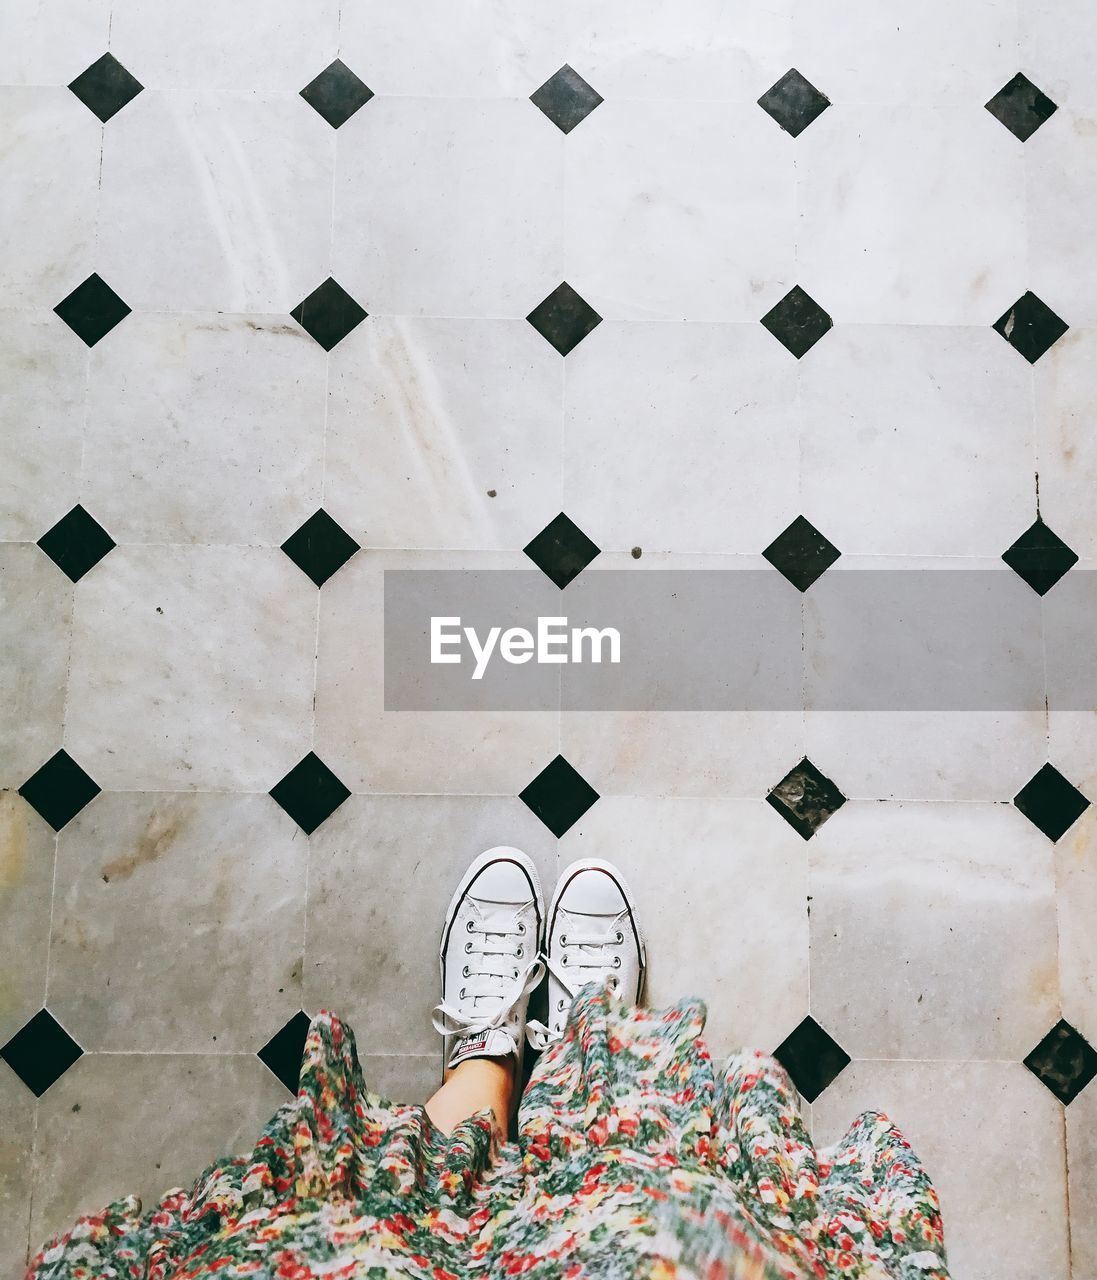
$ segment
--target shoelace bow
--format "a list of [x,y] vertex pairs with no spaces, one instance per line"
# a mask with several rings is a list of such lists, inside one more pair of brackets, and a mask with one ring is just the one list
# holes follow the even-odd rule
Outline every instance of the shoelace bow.
[[[617,927],[608,934],[590,935],[571,933],[561,936],[563,951],[560,962],[545,957],[545,965],[566,992],[566,999],[557,1002],[556,1010],[550,1010],[549,1025],[531,1019],[527,1025],[528,1040],[534,1049],[543,1050],[563,1036],[564,1021],[559,1019],[559,1025],[553,1025],[570,1005],[579,989],[594,979],[583,977],[583,970],[593,970],[605,973],[620,967],[620,956],[606,957],[606,948],[620,945],[624,939],[623,931]],[[565,969],[577,972],[574,982],[564,974]],[[611,973],[608,981],[616,988],[618,981]],[[578,959],[569,959],[569,952],[578,951]]]
[[[483,934],[484,944],[477,946],[468,941],[465,950],[470,959],[461,970],[466,984],[459,989],[458,1004],[452,1004],[443,999],[431,1014],[435,1030],[447,1036],[464,1036],[497,1029],[504,1026],[515,1005],[538,985],[545,971],[544,963],[538,955],[523,969],[517,962],[522,943],[508,940],[526,937],[526,930],[518,926],[505,926],[489,921],[480,924],[470,920],[465,927],[470,935]],[[496,946],[488,946],[491,938],[500,940]],[[479,1002],[493,1002],[479,1011]]]

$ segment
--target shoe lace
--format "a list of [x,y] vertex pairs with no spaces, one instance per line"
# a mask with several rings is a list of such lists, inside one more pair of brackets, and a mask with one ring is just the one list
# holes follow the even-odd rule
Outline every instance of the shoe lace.
[[482,922],[468,920],[466,930],[469,935],[464,950],[469,958],[461,969],[463,984],[460,988],[456,1002],[443,999],[433,1010],[432,1021],[436,1030],[447,1036],[464,1036],[503,1027],[517,1003],[537,986],[544,974],[544,962],[537,956],[526,965],[520,964],[524,950],[525,926],[519,922],[486,919]]
[[550,1011],[549,1024],[531,1019],[527,1025],[527,1038],[533,1048],[541,1051],[562,1038],[568,1009],[580,989],[601,977],[616,991],[620,983],[615,972],[621,965],[620,953],[615,950],[624,940],[624,935],[619,925],[604,934],[584,934],[573,932],[561,935],[562,952],[559,961],[547,956],[545,965],[566,993],[566,997],[558,999],[556,1008]]

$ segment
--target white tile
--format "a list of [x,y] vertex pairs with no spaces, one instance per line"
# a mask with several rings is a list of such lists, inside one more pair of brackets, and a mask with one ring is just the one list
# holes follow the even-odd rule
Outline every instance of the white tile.
[[599,799],[560,841],[561,866],[581,857],[601,857],[615,862],[634,893],[639,924],[647,943],[648,972],[643,1003],[656,1009],[689,994],[703,998],[708,1008],[706,1038],[715,1060],[746,1044],[771,1051],[806,1016],[808,996],[807,857],[802,839],[762,800],[673,800],[606,796]]
[[343,7],[340,14],[340,56],[377,94],[430,97],[527,97],[566,61],[562,7],[545,5],[536,0],[478,0],[477,4],[455,6],[446,0],[406,0],[397,6],[382,0],[364,0]]
[[969,108],[982,105],[1018,71],[1017,12],[1012,0],[970,0],[962,6],[951,5],[948,0],[930,0],[913,7],[868,0],[794,0],[792,21],[796,36],[794,63],[833,103],[929,105],[946,103]]
[[1017,194],[1024,190],[1023,145],[985,110],[965,107],[876,107],[835,105],[824,112],[797,142],[798,282],[837,323],[992,325],[1027,288],[1025,210]]
[[1097,709],[1065,709],[1052,706],[1048,718],[1049,758],[1056,768],[1078,788],[1091,796],[1097,796]]
[[624,551],[638,544],[646,551],[758,554],[799,512],[797,488],[799,448],[794,359],[762,326],[605,322],[567,358],[564,509],[601,548]]
[[972,328],[934,326],[838,325],[802,363],[800,374],[802,429],[802,504],[811,521],[845,554],[999,557],[1033,519],[1035,458],[1029,368],[988,324]]
[[111,51],[142,83],[154,89],[183,88],[299,91],[334,59],[338,29],[338,0],[240,0],[228,6],[215,0],[180,0],[166,9],[152,0],[114,0],[111,27]]
[[1034,404],[1038,436],[1041,514],[1051,529],[1085,560],[1097,560],[1097,522],[1093,517],[1092,495],[1097,484],[1097,438],[1092,428],[1094,403],[1097,398],[1097,327],[1077,327],[1067,333],[1038,361],[1033,374]]
[[198,1174],[227,1155],[251,1151],[273,1112],[290,1098],[285,1088],[254,1055],[89,1055],[83,1057],[43,1095],[39,1105],[31,1242],[34,1252],[56,1235],[72,1227],[78,1215],[98,1212],[114,1199],[135,1193],[147,1212],[171,1189],[189,1190]]
[[13,790],[0,791],[0,975],[0,1045],[5,1044],[43,1005],[54,872],[55,838],[50,826]]
[[330,222],[334,144],[331,128],[299,97],[287,94],[166,92],[146,90],[112,120],[105,134],[97,270],[134,310],[274,312],[286,316],[330,274]]
[[757,322],[795,282],[794,156],[788,137],[774,137],[777,126],[756,105],[608,100],[567,138],[566,278],[601,315],[614,319]]
[[820,1147],[836,1142],[860,1112],[871,1109],[885,1112],[911,1142],[941,1197],[946,1249],[952,1275],[969,1280],[1067,1280],[1069,1273],[1063,1112],[1053,1095],[1020,1063],[858,1062],[847,1068],[813,1105],[814,1140]]
[[78,498],[88,357],[87,347],[53,314],[11,310],[0,312],[0,412],[5,440],[4,463],[0,470],[0,537],[14,541],[35,541],[74,506]]
[[325,501],[330,511],[366,546],[503,549],[522,547],[561,510],[561,460],[563,361],[520,320],[478,321],[373,317],[332,352],[326,456]]
[[334,276],[368,311],[382,314],[523,318],[560,284],[563,277],[562,174],[563,136],[528,100],[517,100],[377,98],[339,129],[334,225]]
[[886,803],[848,802],[810,841],[812,1013],[853,1058],[1021,1060],[1058,1019],[1058,972],[1053,854],[1046,838],[1010,805]]
[[[1089,230],[1097,215],[1097,118],[1069,100],[1024,143],[1029,229],[1030,288],[1065,322],[1073,326],[1097,324],[1097,304],[1084,284],[1097,265]],[[1060,354],[1054,346],[1039,362],[1039,368]]]
[[655,0],[600,0],[595,5],[582,0],[568,0],[569,62],[608,99],[710,99],[752,103],[788,69],[791,50],[795,48],[791,4],[752,0],[730,6],[718,0],[682,0],[671,9]]
[[5,8],[5,38],[0,46],[0,83],[12,85],[44,85],[65,86],[107,51],[111,20],[112,0],[82,0],[78,5],[66,0],[13,0]]
[[325,585],[321,595],[316,706],[316,752],[353,791],[517,795],[559,752],[559,715],[552,711],[489,711],[475,712],[385,710],[382,655],[384,647],[383,607],[385,570],[498,569],[529,568],[523,556],[488,552],[477,556],[430,553],[369,552],[358,555]]
[[1056,843],[1054,851],[1058,892],[1059,959],[1062,1016],[1091,1043],[1097,1046],[1097,955],[1093,943],[1093,922],[1097,908],[1097,805],[1091,805],[1078,820]]
[[136,315],[93,354],[89,381],[84,501],[117,541],[282,544],[321,504],[326,372],[324,351],[287,316]]
[[[66,87],[0,88],[0,133],[3,137],[3,162],[6,175],[0,207],[5,228],[5,249],[0,277],[4,306],[52,309],[98,267],[94,260],[101,137],[101,123]],[[83,345],[71,332],[70,341]],[[58,190],[58,175],[64,186]]]
[[597,778],[599,793],[648,796],[757,798],[763,796],[803,755],[803,720],[800,712],[782,711],[635,711],[565,712],[561,724],[561,749],[568,761],[586,777]]
[[1074,1280],[1097,1273],[1097,1183],[1093,1175],[1097,1165],[1097,1089],[1091,1085],[1075,1098],[1066,1111],[1066,1135],[1070,1216],[1070,1239],[1071,1259]]
[[1047,728],[1043,712],[941,711],[809,711],[805,713],[807,755],[828,773],[824,760],[832,764],[829,772],[844,795],[852,798],[990,802],[1010,800],[1047,760]]
[[82,580],[77,591],[65,745],[103,788],[120,790],[269,790],[310,750],[317,589],[280,550],[236,547],[120,546]]
[[[538,818],[515,796],[351,796],[311,837],[304,984],[306,1007],[334,1009],[354,1027],[360,1054],[420,1054],[431,1056],[440,1072],[442,1043],[431,1022],[431,1010],[440,1001],[438,947],[449,901],[469,863],[481,852],[498,845],[512,845],[529,854],[537,866],[547,904],[556,877],[556,840]],[[348,945],[348,921],[354,941]]]
[[424,1104],[441,1085],[441,1041],[434,1052],[427,1054],[362,1054],[363,1075],[368,1089],[395,1104]]
[[18,787],[61,747],[73,598],[73,584],[37,546],[0,543],[0,787]]
[[0,1064],[0,1264],[7,1275],[22,1276],[28,1261],[35,1107],[34,1096],[4,1062]]
[[1097,91],[1091,69],[1097,59],[1097,12],[1087,0],[1030,0],[1018,8],[1021,61],[1019,68],[1044,92],[1060,105],[1069,104],[1081,109],[1097,108]]
[[60,838],[49,975],[48,1007],[85,1049],[118,1052],[253,1052],[302,1007],[301,982],[307,843],[298,827],[268,795],[105,793],[67,825]]

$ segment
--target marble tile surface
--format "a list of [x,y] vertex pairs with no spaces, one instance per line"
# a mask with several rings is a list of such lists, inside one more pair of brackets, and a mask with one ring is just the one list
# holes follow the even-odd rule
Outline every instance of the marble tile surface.
[[369,552],[356,556],[321,590],[317,669],[315,750],[351,791],[517,795],[559,751],[559,714],[547,711],[488,711],[472,714],[443,711],[385,711],[383,670],[378,658],[384,648],[383,595],[385,570],[472,568],[480,570],[529,568],[529,561],[509,553],[486,553],[469,558],[435,553]]
[[886,803],[852,800],[816,832],[810,844],[812,1013],[855,1059],[1021,1060],[1059,1018],[1058,967],[1053,851],[1047,839],[1010,805]]
[[1055,864],[1058,893],[1058,938],[1062,1015],[1091,1042],[1097,1039],[1097,951],[1093,943],[1093,920],[1097,905],[1097,805],[1092,805],[1055,846]]
[[560,841],[561,864],[589,856],[609,859],[619,867],[635,896],[649,953],[645,1001],[656,1008],[688,994],[702,997],[708,1005],[707,1039],[715,1060],[746,1044],[772,1051],[806,1015],[808,999],[807,857],[802,839],[762,800],[687,800],[603,796]]
[[132,316],[92,352],[89,376],[83,501],[118,542],[279,545],[321,506],[326,374],[324,351],[287,315],[206,315],[139,314]]
[[[118,115],[104,134],[101,227],[96,253],[97,270],[134,309],[287,314],[330,274],[330,236],[334,143],[329,126],[296,94],[164,92],[148,88]],[[307,63],[301,68],[302,88],[314,73]]]
[[556,839],[519,799],[512,796],[352,796],[311,837],[304,979],[305,1006],[337,1010],[355,1029],[360,1054],[433,1054],[440,1070],[441,1044],[430,1020],[431,1010],[438,999],[438,946],[446,908],[463,871],[479,852],[497,845],[510,845],[525,851],[537,865],[547,905],[557,874]]
[[211,1053],[255,1052],[300,1008],[307,838],[268,795],[145,793],[106,793],[74,819],[60,834],[48,985],[48,1007],[85,1050],[110,1052]]
[[1097,560],[1097,532],[1088,514],[1087,496],[1097,481],[1097,448],[1091,428],[1094,398],[1097,394],[1097,328],[1082,325],[1069,331],[1033,370],[1033,395],[1041,492],[1041,511],[1047,523],[1079,556],[1090,561]]
[[67,1229],[78,1214],[96,1212],[118,1196],[137,1194],[147,1209],[172,1188],[190,1188],[198,1174],[222,1156],[251,1150],[271,1114],[289,1099],[284,1087],[255,1055],[179,1054],[87,1054],[47,1091],[39,1103],[31,1227],[32,1249],[37,1249],[56,1233]]
[[561,414],[564,374],[561,358],[522,320],[483,321],[374,317],[346,338],[332,353],[324,487],[326,508],[366,547],[506,549],[522,546],[561,509]]
[[116,548],[77,587],[66,719],[66,748],[102,786],[109,789],[269,790],[310,749],[315,638],[315,587],[279,549],[148,545]]
[[847,1068],[813,1106],[814,1139],[819,1146],[835,1143],[861,1110],[882,1110],[897,1124],[924,1163],[940,1194],[951,1273],[967,1280],[1028,1280],[1037,1275],[1048,1280],[1065,1280],[1070,1274],[1066,1217],[1066,1172],[1063,1108],[1019,1062],[857,1062]]
[[[877,324],[991,325],[1027,289],[1025,211],[1016,194],[1025,187],[1021,144],[986,111],[974,112],[965,107],[909,105],[872,107],[835,103],[810,127],[811,145],[797,153],[797,206],[800,215],[797,248],[799,283],[840,323]],[[991,85],[987,98],[1001,86]]]
[[0,1063],[0,1265],[8,1275],[21,1275],[28,1261],[34,1132],[34,1103],[26,1089],[5,1063]]
[[18,787],[61,746],[74,591],[72,583],[35,545],[0,543],[0,787]]
[[[4,306],[51,309],[90,273],[88,262],[94,253],[97,225],[99,158],[102,125],[65,87],[28,86],[0,88],[0,129],[3,163],[8,174],[3,203],[6,249],[0,264],[0,285]],[[64,199],[48,198],[55,172],[65,173]]]
[[[568,358],[565,421],[565,499],[567,512],[605,550],[626,551],[637,545],[649,552],[758,554],[798,513],[797,486],[799,443],[795,382],[787,376],[793,357],[760,326],[605,322]],[[612,487],[613,503],[605,503],[607,488]]]
[[[449,317],[525,317],[564,277],[562,222],[563,135],[527,100],[408,97],[376,98],[359,111],[339,132],[333,220],[333,276],[371,313]],[[505,187],[494,180],[501,171],[508,175]]]
[[1070,1218],[1070,1252],[1073,1275],[1077,1277],[1097,1272],[1097,1186],[1091,1174],[1097,1163],[1097,1091],[1083,1091],[1066,1111],[1066,1137]]
[[51,311],[0,310],[0,412],[3,422],[3,465],[0,469],[0,539],[33,543],[76,504],[79,491],[83,441],[84,399],[89,355],[85,347]]
[[55,838],[51,829],[12,791],[0,791],[0,1044],[4,1044],[41,1007],[45,990],[55,858]]
[[794,160],[791,149],[774,145],[775,124],[753,103],[678,102],[671,111],[663,100],[606,100],[569,136],[566,157],[567,209],[566,277],[602,316],[615,320],[757,321],[797,280],[791,247],[796,233],[793,210]]

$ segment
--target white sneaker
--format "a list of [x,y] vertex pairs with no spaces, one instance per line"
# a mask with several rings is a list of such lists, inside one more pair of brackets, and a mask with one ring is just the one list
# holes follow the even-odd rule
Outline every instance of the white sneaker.
[[529,1042],[535,1049],[543,1049],[562,1038],[570,1008],[577,991],[587,984],[608,982],[618,994],[632,1003],[639,1003],[646,962],[645,950],[631,894],[619,871],[609,862],[594,858],[575,861],[559,877],[547,918],[545,956],[548,972],[548,1024],[530,1021],[527,1031]]
[[520,1070],[529,995],[545,972],[539,954],[544,907],[537,871],[527,855],[510,847],[495,847],[479,855],[465,873],[451,901],[441,939],[440,954],[442,1001],[433,1012],[434,1027],[444,1036],[443,1070],[475,1057],[502,1057],[515,1053]]

